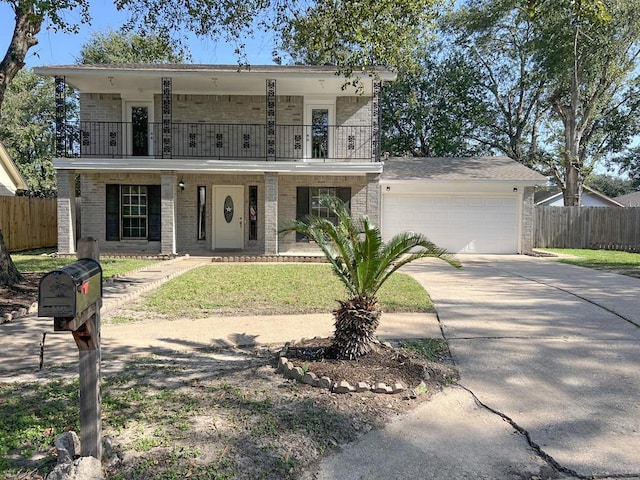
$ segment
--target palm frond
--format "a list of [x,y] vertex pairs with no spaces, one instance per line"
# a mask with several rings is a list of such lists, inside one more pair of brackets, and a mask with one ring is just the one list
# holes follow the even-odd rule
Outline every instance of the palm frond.
[[368,217],[364,216],[357,220],[353,219],[344,203],[336,197],[326,196],[320,199],[320,204],[334,213],[339,221],[337,225],[325,218],[309,216],[289,223],[281,232],[298,232],[312,239],[324,253],[335,272],[352,296],[363,300],[374,298],[377,292],[390,275],[406,264],[420,258],[431,257],[442,259],[454,267],[460,267],[460,263],[447,251],[437,246],[423,235],[412,232],[404,232],[395,236],[385,244],[379,227],[372,222]]

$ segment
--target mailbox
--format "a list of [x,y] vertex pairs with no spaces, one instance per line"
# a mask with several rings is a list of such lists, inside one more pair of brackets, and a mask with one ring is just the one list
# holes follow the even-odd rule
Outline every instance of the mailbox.
[[97,261],[90,259],[81,259],[69,265],[46,274],[41,280],[39,285],[38,312],[38,317],[55,317],[54,324],[54,330],[66,330],[73,329],[66,325],[72,319],[79,319],[96,310],[96,305],[102,297],[102,270],[100,265]]

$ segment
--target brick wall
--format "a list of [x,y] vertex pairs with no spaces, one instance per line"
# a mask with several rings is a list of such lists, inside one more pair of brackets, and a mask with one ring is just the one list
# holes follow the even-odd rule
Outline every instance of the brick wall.
[[[282,228],[286,222],[296,218],[296,188],[300,186],[315,187],[351,187],[351,213],[355,216],[361,216],[367,212],[368,196],[367,179],[363,176],[298,176],[280,175],[279,180],[279,225],[278,229]],[[295,234],[279,235],[279,253],[300,252],[318,252],[317,246],[306,242],[296,242]]]
[[86,93],[80,93],[80,117],[81,121],[96,122],[122,122],[122,100],[119,94],[108,94]]
[[[336,156],[346,161],[354,159],[370,158],[371,154],[372,136],[371,122],[372,120],[371,97],[357,96],[350,97],[338,97],[336,100],[336,127],[334,146]],[[368,126],[368,128],[362,128],[362,126]]]
[[106,241],[106,184],[148,185],[152,184],[161,185],[160,174],[124,173],[115,172],[110,174],[82,173],[81,178],[82,212],[81,237],[90,236],[99,240],[101,252],[110,253],[132,253],[157,254],[161,252],[160,242],[151,242],[143,240]]

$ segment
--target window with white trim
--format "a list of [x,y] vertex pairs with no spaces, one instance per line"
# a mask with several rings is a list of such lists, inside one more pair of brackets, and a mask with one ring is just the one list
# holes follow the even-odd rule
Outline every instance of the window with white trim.
[[148,210],[148,204],[147,187],[139,185],[121,185],[122,231],[122,238],[147,238]]

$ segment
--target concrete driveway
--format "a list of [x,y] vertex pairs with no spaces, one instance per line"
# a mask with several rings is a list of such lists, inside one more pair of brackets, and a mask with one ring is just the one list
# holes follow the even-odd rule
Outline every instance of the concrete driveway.
[[405,267],[403,271],[412,275],[427,289],[436,305],[443,330],[461,374],[461,382],[482,404],[507,421],[527,439],[534,452],[565,474],[584,478],[601,477],[611,478],[640,476],[640,280],[624,276],[560,264],[549,259],[520,256],[462,256],[463,270],[455,270],[443,262],[424,260]]

